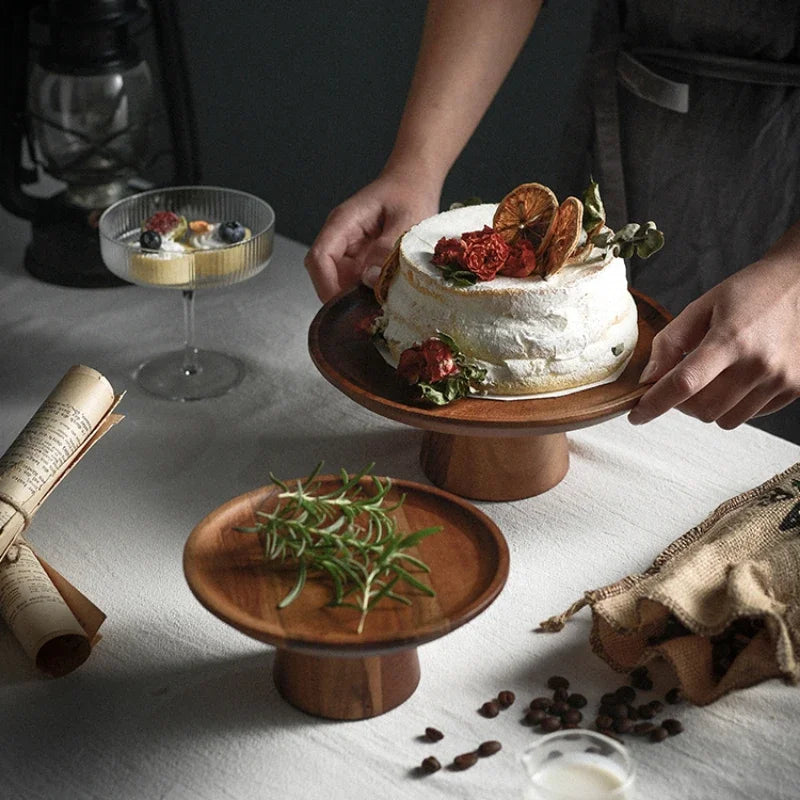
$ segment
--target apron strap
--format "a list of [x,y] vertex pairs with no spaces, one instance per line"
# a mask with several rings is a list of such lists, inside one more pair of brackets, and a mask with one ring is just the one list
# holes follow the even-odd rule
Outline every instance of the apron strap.
[[627,203],[623,170],[616,72],[616,65],[618,50],[615,48],[591,53],[589,65],[592,81],[591,92],[594,115],[594,128],[593,163],[597,166],[599,174],[597,178],[603,193],[603,199],[610,227],[615,229],[627,223]]
[[618,53],[616,64],[616,75],[622,85],[637,97],[666,109],[685,114],[689,109],[689,84],[672,81],[650,70],[629,52],[623,50]]

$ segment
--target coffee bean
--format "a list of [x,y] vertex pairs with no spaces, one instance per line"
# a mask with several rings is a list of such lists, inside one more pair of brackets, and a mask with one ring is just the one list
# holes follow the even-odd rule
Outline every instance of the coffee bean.
[[663,727],[659,726],[654,729],[649,735],[650,741],[655,742],[663,742],[669,735],[667,731]]
[[558,675],[554,675],[549,678],[547,682],[547,687],[554,690],[561,688],[568,689],[570,684],[568,680],[564,677]]
[[552,716],[546,716],[540,724],[540,728],[544,733],[555,732],[561,728],[561,721],[558,717]]
[[650,722],[640,722],[635,725],[633,729],[633,733],[638,736],[648,736],[652,731],[656,729],[656,725]]
[[562,701],[554,701],[550,706],[549,713],[555,716],[561,716],[565,713],[570,709],[566,702]]
[[488,718],[492,718],[497,716],[499,712],[499,707],[497,702],[493,700],[484,703],[481,707],[480,712],[483,716]]
[[499,705],[503,708],[507,708],[511,706],[515,701],[515,695],[512,691],[504,690],[499,693],[497,698]]
[[613,728],[616,732],[621,734],[628,733],[632,730],[633,726],[633,722],[629,719],[625,718],[618,718],[614,720]]
[[597,728],[606,730],[612,728],[614,720],[611,716],[605,715],[600,715],[596,718],[595,723]]
[[566,702],[569,696],[569,691],[565,688],[556,688],[553,693],[553,700],[559,702]]
[[646,720],[652,719],[656,713],[651,704],[643,704],[638,707],[637,711],[639,719]]
[[604,704],[601,704],[598,709],[597,714],[605,716],[613,716],[612,711],[615,704],[608,705]]
[[652,711],[655,716],[660,713],[664,710],[664,706],[662,702],[657,700],[653,700],[648,704]]
[[581,722],[568,722],[564,721],[562,724],[562,729],[567,730],[572,730],[577,729],[581,727]]
[[636,693],[632,686],[623,686],[617,689],[615,693],[618,703],[630,704],[636,699]]
[[439,730],[430,726],[425,729],[425,735],[429,740],[433,742],[437,742],[444,738],[444,734]]
[[478,754],[482,757],[487,757],[495,754],[501,750],[502,746],[500,742],[495,740],[490,740],[482,743],[481,744],[478,749]]
[[640,675],[631,679],[632,686],[643,691],[649,691],[653,689],[654,684],[651,678],[647,675]]
[[551,698],[543,697],[537,697],[532,700],[529,706],[532,709],[539,709],[548,710],[552,702]]
[[674,687],[667,692],[665,696],[666,702],[670,704],[676,704],[681,702],[683,698],[680,690],[678,687]]
[[562,757],[563,753],[558,750],[552,750],[547,753],[546,760],[554,760]]
[[536,725],[541,723],[548,714],[542,709],[529,709],[524,717],[527,724]]
[[475,765],[478,760],[478,756],[477,752],[467,752],[469,753],[464,753],[457,756],[453,759],[453,766],[459,770],[465,770]]
[[424,759],[421,764],[421,771],[427,774],[431,774],[441,769],[441,765],[437,758],[433,756],[429,756]]
[[583,718],[583,714],[578,710],[573,708],[569,708],[562,716],[563,722],[571,724],[579,724]]
[[587,704],[587,699],[583,694],[575,693],[568,696],[567,701],[566,701],[570,707],[578,709],[585,707]]
[[609,693],[603,694],[600,701],[602,705],[611,706],[617,704],[617,698],[616,693]]
[[628,718],[628,706],[622,703],[618,703],[610,709],[610,714],[614,719],[624,718]]
[[679,720],[675,719],[666,719],[660,724],[667,732],[670,736],[674,736],[680,734],[684,730],[683,726]]
[[633,705],[629,704],[625,707],[627,708],[627,713],[628,719],[635,721],[639,719],[637,709]]

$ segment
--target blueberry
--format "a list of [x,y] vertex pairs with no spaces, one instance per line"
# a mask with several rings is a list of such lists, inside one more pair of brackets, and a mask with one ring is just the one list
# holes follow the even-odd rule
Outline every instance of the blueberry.
[[243,240],[246,232],[244,226],[238,221],[222,222],[219,227],[219,236],[221,240],[229,244],[234,244]]
[[151,230],[146,230],[141,233],[139,241],[142,248],[149,250],[158,250],[161,248],[162,240],[158,232]]

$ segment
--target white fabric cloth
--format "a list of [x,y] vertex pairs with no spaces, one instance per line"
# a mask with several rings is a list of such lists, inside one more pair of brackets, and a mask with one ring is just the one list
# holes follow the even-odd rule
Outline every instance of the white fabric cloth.
[[[540,735],[520,724],[524,707],[554,672],[566,675],[595,705],[600,695],[623,681],[589,651],[586,610],[556,636],[533,633],[539,621],[562,610],[583,592],[647,566],[657,552],[730,496],[756,484],[800,459],[800,448],[748,427],[727,433],[675,413],[636,429],[621,418],[570,434],[571,469],[563,482],[543,496],[517,502],[479,505],[501,526],[512,552],[507,588],[486,612],[459,630],[419,649],[423,679],[408,702],[383,716],[357,723],[316,720],[284,703],[271,682],[273,651],[218,621],[194,600],[182,575],[182,548],[191,528],[209,511],[231,497],[267,482],[269,469],[286,478],[305,474],[322,458],[329,469],[356,469],[374,459],[377,473],[426,482],[418,463],[421,432],[374,415],[340,394],[317,373],[307,354],[307,327],[318,305],[301,263],[305,247],[278,237],[274,261],[259,277],[235,287],[198,293],[197,343],[240,355],[248,367],[245,383],[225,397],[188,404],[159,401],[140,392],[129,373],[142,358],[182,343],[180,293],[139,288],[77,290],[45,285],[30,278],[20,267],[27,226],[4,215],[0,253],[0,448],[5,449],[69,365],[80,362],[95,367],[127,394],[119,410],[128,417],[107,435],[48,500],[27,534],[38,550],[108,614],[101,641],[87,662],[71,675],[54,681],[37,675],[6,630],[0,625],[0,796],[24,799],[117,800],[203,800],[401,798],[520,798],[524,783],[518,755]],[[704,708],[675,707],[687,731],[661,745],[627,738],[638,769],[638,798],[668,800],[796,797],[800,776],[796,735],[800,691],[773,680]],[[412,769],[430,754],[443,763],[489,739],[500,739],[505,749],[469,770],[416,778]],[[517,703],[494,719],[481,718],[476,709],[504,688],[516,692]],[[446,733],[443,741],[432,745],[417,738],[431,724]],[[663,692],[673,684],[665,675],[658,683]]]

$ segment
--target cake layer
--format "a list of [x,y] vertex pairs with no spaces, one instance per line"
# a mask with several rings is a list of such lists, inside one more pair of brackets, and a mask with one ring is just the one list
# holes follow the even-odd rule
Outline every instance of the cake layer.
[[447,211],[423,221],[406,233],[401,242],[399,268],[389,288],[384,308],[384,337],[393,356],[441,331],[452,336],[466,355],[486,368],[491,393],[508,395],[555,391],[579,387],[615,375],[628,360],[636,344],[638,330],[636,304],[628,291],[624,260],[617,258],[566,267],[548,277],[511,278],[502,276],[466,287],[457,287],[445,281],[440,270],[430,263],[438,239],[453,237],[491,225],[496,205],[484,204]]

